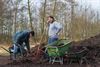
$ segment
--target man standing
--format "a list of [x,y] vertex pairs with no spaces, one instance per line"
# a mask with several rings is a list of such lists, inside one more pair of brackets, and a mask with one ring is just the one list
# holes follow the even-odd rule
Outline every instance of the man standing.
[[47,21],[49,25],[48,24],[49,28],[48,35],[49,36],[48,43],[49,44],[53,42],[58,40],[58,35],[62,28],[62,25],[60,23],[56,22],[53,16],[48,16],[47,19]]

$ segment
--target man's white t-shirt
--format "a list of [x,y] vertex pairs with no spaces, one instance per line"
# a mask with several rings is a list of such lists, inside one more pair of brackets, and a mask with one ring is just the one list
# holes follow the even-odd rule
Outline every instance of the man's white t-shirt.
[[62,29],[62,25],[59,23],[55,21],[54,22],[49,24],[49,32],[48,30],[49,37],[51,37],[58,38],[58,34],[57,34],[60,29]]

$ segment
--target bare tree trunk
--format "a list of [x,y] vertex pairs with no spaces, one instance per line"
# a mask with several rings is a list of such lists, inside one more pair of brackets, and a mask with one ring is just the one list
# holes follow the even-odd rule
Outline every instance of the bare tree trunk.
[[56,6],[57,2],[56,1],[58,0],[55,0],[53,11],[53,16],[55,16]]
[[14,12],[15,10],[14,15],[14,19],[13,22],[14,20],[13,25],[13,33],[17,32],[16,31],[16,27],[17,19],[18,7],[18,1],[17,0],[15,4],[15,8]]
[[45,40],[46,34],[45,36],[46,32],[46,25],[45,20],[46,10],[46,6],[47,0],[45,0],[44,5],[43,11],[42,22],[41,34],[42,36],[40,38],[40,42],[43,42]]
[[74,34],[73,30],[74,18],[74,4],[73,6],[74,2],[75,1],[71,0],[71,17],[70,30],[69,29],[70,34],[69,34],[71,41],[73,38],[73,32]]
[[45,26],[44,28],[45,25],[45,18],[46,8],[46,4],[47,0],[45,0],[44,4],[43,13],[43,21],[41,22],[43,22],[42,26],[43,30],[42,28],[42,34],[44,31]]
[[29,26],[30,30],[33,30],[32,21],[32,15],[30,7],[30,0],[28,0],[28,7],[29,19]]

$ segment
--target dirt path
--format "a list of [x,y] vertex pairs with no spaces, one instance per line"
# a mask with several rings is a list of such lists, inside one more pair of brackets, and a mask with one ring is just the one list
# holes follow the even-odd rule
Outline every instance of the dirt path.
[[9,59],[9,57],[1,56],[0,57],[0,65],[5,65],[11,62]]

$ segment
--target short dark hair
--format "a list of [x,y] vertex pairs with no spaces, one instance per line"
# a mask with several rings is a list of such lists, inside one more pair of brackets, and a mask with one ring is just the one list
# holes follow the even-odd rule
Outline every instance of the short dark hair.
[[55,20],[56,19],[52,16],[47,16],[53,19],[54,22]]
[[34,32],[34,31],[30,31],[30,33],[33,37],[35,33]]

